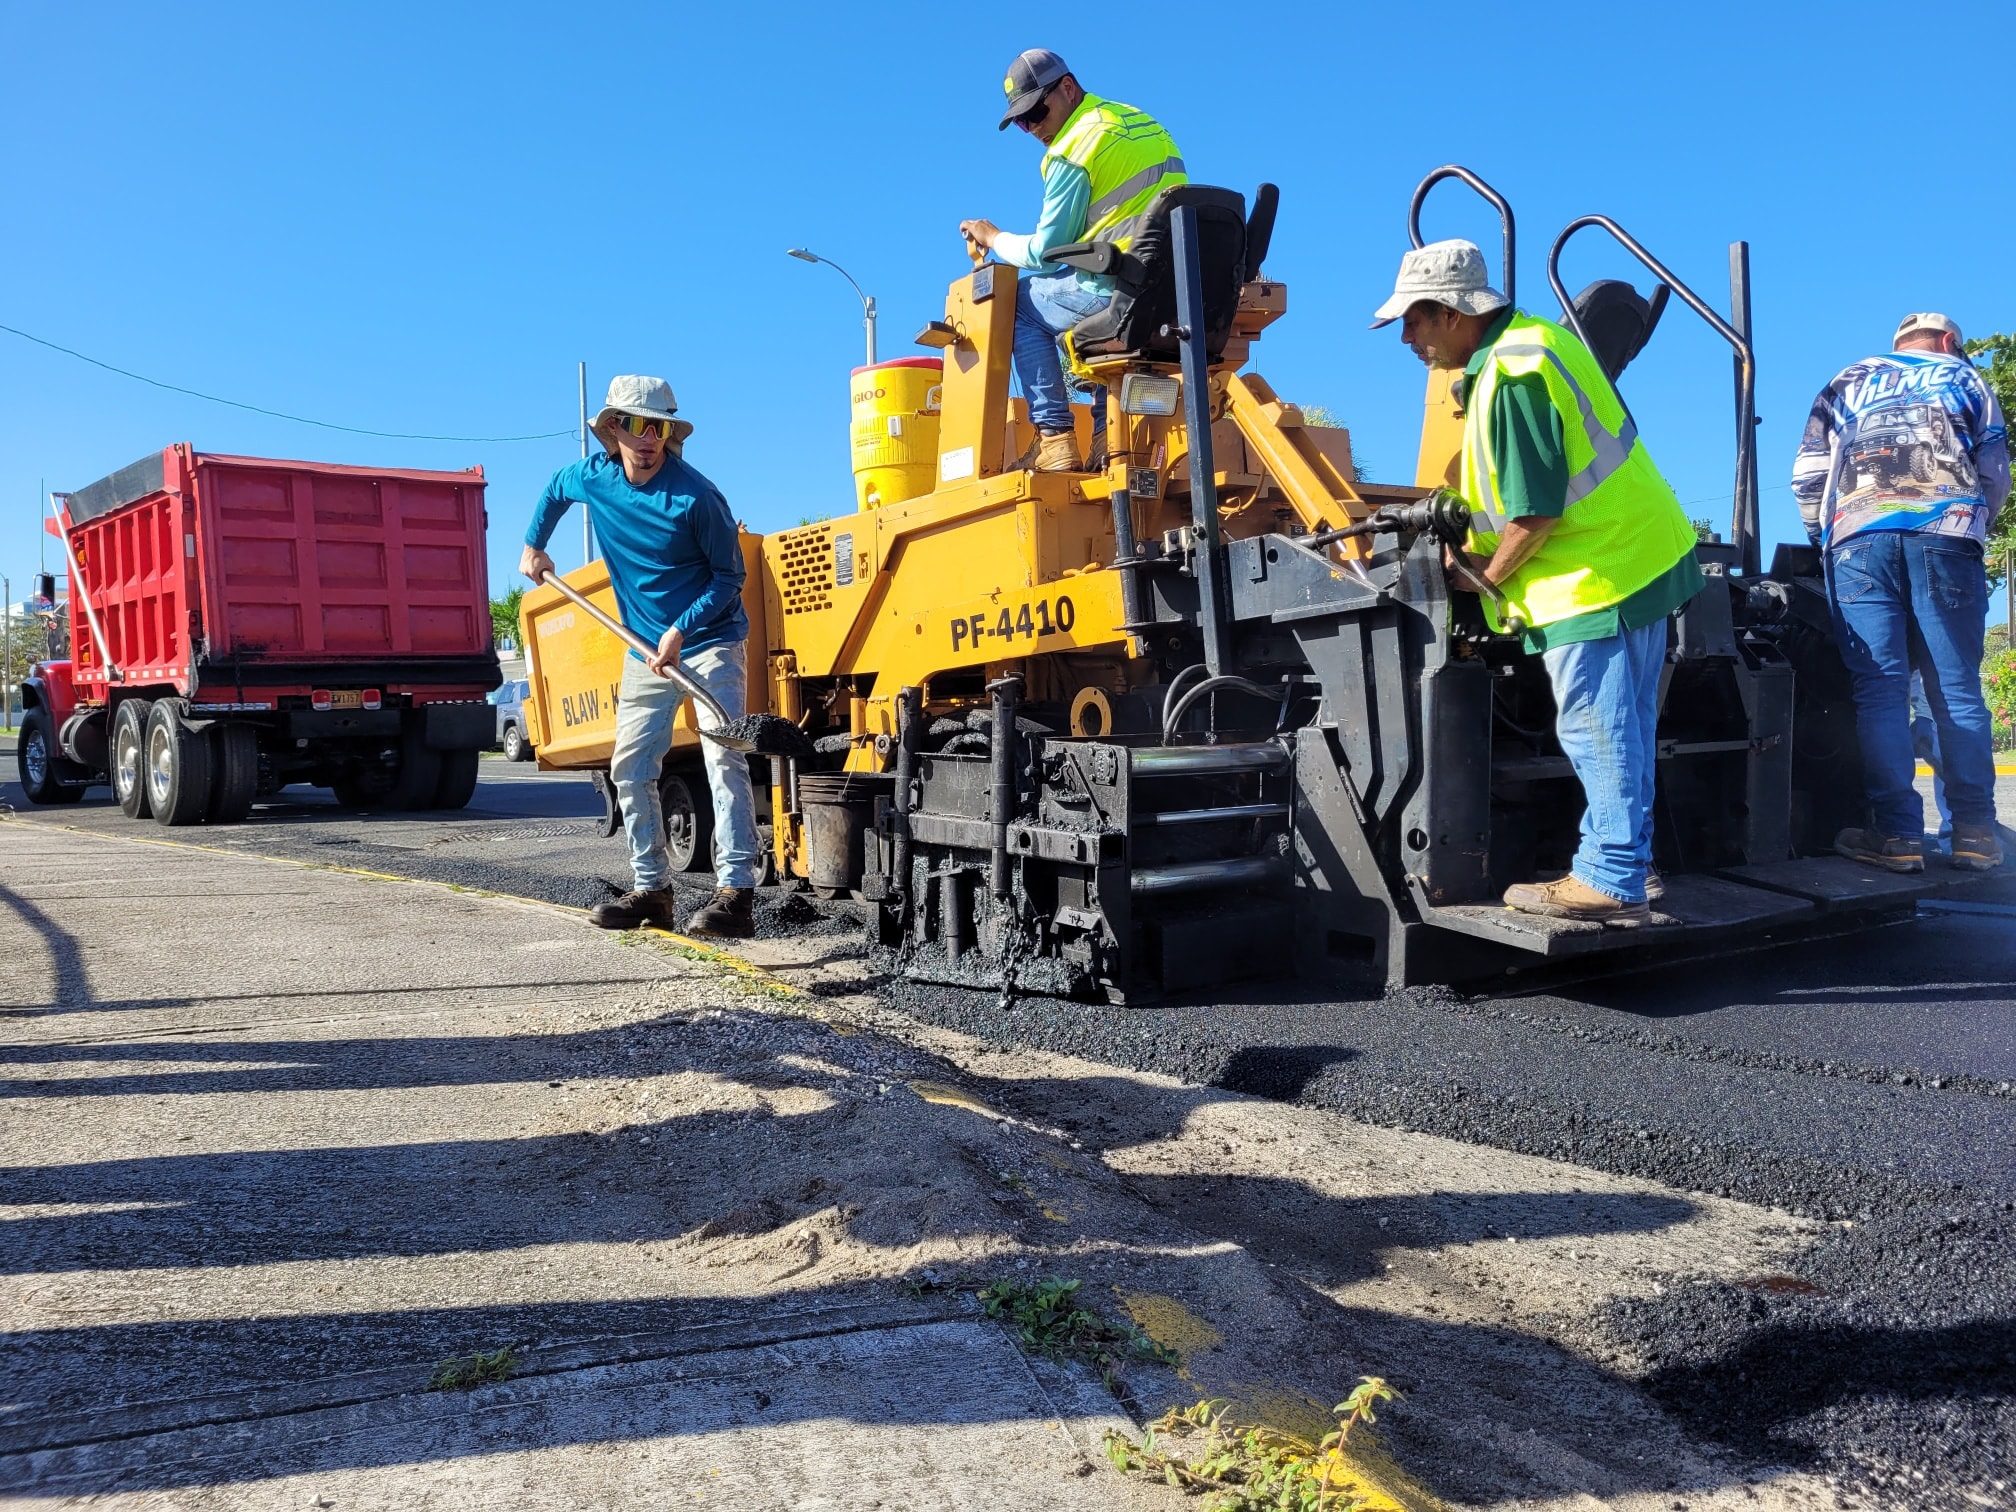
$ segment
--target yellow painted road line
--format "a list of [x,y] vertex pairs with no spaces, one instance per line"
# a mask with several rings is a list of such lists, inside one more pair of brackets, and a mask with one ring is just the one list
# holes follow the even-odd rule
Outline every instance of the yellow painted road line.
[[[2016,776],[2016,763],[2002,763],[1998,762],[1993,769],[1997,776]],[[1916,766],[1916,775],[1920,777],[1928,777],[1934,775],[1932,767],[1920,761]]]

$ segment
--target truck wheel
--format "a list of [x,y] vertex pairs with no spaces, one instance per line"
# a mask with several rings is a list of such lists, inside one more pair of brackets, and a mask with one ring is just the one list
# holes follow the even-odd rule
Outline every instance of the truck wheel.
[[112,787],[122,812],[131,819],[147,819],[152,812],[146,775],[146,733],[153,702],[143,698],[128,698],[120,704],[114,716],[110,759]]
[[502,752],[504,759],[514,762],[521,762],[531,759],[532,754],[529,742],[525,738],[521,728],[517,723],[513,722],[506,725],[502,741]]
[[213,772],[208,821],[214,823],[236,823],[246,818],[257,795],[259,772],[258,734],[251,725],[227,722],[214,725],[210,731]]
[[433,807],[441,776],[441,754],[425,746],[423,727],[419,719],[409,716],[402,726],[399,767],[390,791],[383,802],[387,808],[408,811]]
[[479,776],[479,752],[473,749],[456,749],[439,753],[440,773],[431,806],[438,809],[458,810],[467,806],[474,794]]
[[213,761],[207,731],[192,730],[183,718],[180,700],[166,699],[155,702],[147,726],[146,775],[153,818],[164,826],[175,827],[201,824],[209,810]]
[[1912,445],[1908,454],[1908,466],[1911,477],[1921,483],[1931,481],[1934,469],[1934,460],[1932,447],[1928,444],[1921,443]]
[[680,872],[711,870],[712,863],[713,809],[705,778],[700,772],[667,771],[660,776],[659,790],[666,830],[667,847],[672,868]]
[[54,732],[45,710],[33,709],[24,715],[17,746],[17,764],[21,783],[30,801],[38,804],[55,805],[75,803],[83,797],[84,787],[64,785],[59,776],[63,763],[57,752]]

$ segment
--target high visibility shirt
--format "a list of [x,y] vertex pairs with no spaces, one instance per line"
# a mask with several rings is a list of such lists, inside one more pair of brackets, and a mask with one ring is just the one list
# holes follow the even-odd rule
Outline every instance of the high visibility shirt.
[[[1459,399],[1477,394],[1486,411],[1466,426],[1465,481],[1481,492],[1495,492],[1497,520],[1565,516],[1573,503],[1594,497],[1617,472],[1644,514],[1643,529],[1625,528],[1625,521],[1576,518],[1577,529],[1560,525],[1505,586],[1528,625],[1523,644],[1530,651],[1607,637],[1670,615],[1699,592],[1704,580],[1692,549],[1694,532],[1635,437],[1635,427],[1594,359],[1566,330],[1507,309],[1491,323],[1459,386]],[[1521,362],[1499,364],[1484,395],[1479,383],[1507,335]],[[1486,556],[1496,549],[1497,531],[1473,530],[1471,548]],[[1603,425],[1588,397],[1591,389],[1601,395],[1601,409],[1614,426],[1599,430],[1600,447],[1588,439],[1591,427]],[[1542,347],[1566,349],[1578,375],[1557,355],[1538,359]],[[1619,508],[1613,495],[1597,501],[1607,515]],[[1576,444],[1568,443],[1567,424],[1577,427]],[[1481,510],[1472,523],[1491,525]],[[1583,560],[1593,548],[1602,561]]]
[[[1045,183],[1044,211],[1036,232],[1028,237],[1008,232],[997,235],[993,249],[999,260],[1046,274],[1060,270],[1042,260],[1053,247],[1080,240],[1108,240],[1126,249],[1135,233],[1135,220],[1160,190],[1188,181],[1180,152],[1169,133],[1149,115],[1130,106],[1088,93],[1047,148],[1039,168]],[[1082,287],[1103,295],[1114,290],[1111,276],[1079,275]]]

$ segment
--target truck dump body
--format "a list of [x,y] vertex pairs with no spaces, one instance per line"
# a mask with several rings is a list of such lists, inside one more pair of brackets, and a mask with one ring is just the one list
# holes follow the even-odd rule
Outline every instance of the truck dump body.
[[492,641],[485,560],[484,479],[480,469],[457,472],[379,469],[199,453],[184,443],[166,448],[67,496],[64,533],[76,614],[71,661],[48,666],[29,684],[22,779],[35,803],[75,802],[90,785],[109,781],[126,814],[176,825],[243,820],[256,800],[297,782],[329,788],[345,807],[462,808],[476,789],[478,751],[494,742],[494,718],[483,696],[502,680]]
[[85,701],[101,701],[111,682],[169,684],[186,696],[336,680],[364,671],[376,682],[495,686],[484,552],[484,479],[479,469],[460,473],[385,470],[196,453],[178,444],[70,496],[71,542],[108,645],[101,647],[87,615],[75,629],[77,691]]

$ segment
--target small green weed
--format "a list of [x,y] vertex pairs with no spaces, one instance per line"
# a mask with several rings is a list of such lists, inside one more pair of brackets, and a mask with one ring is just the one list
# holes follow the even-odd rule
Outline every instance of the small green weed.
[[1034,1189],[1027,1178],[1016,1172],[1004,1171],[998,1177],[1001,1184],[1013,1191],[1023,1194],[1028,1194]]
[[1149,1363],[1172,1367],[1181,1365],[1180,1356],[1133,1325],[1115,1325],[1077,1302],[1081,1281],[1054,1278],[1033,1283],[999,1279],[976,1293],[986,1316],[1010,1324],[1025,1349],[1052,1359],[1076,1360],[1097,1369],[1109,1390],[1117,1391],[1117,1372],[1128,1363]]
[[508,1345],[491,1352],[477,1352],[444,1360],[438,1364],[426,1387],[430,1391],[471,1390],[480,1385],[501,1382],[510,1378],[522,1360],[517,1345]]
[[1345,1449],[1354,1426],[1376,1421],[1375,1406],[1400,1397],[1382,1378],[1367,1377],[1333,1410],[1339,1417],[1338,1427],[1314,1445],[1295,1435],[1263,1427],[1232,1428],[1225,1425],[1223,1401],[1201,1401],[1186,1409],[1172,1409],[1150,1426],[1140,1446],[1115,1431],[1106,1435],[1108,1459],[1122,1472],[1152,1476],[1194,1495],[1206,1495],[1206,1512],[1347,1512],[1363,1503],[1348,1490],[1349,1469]]

